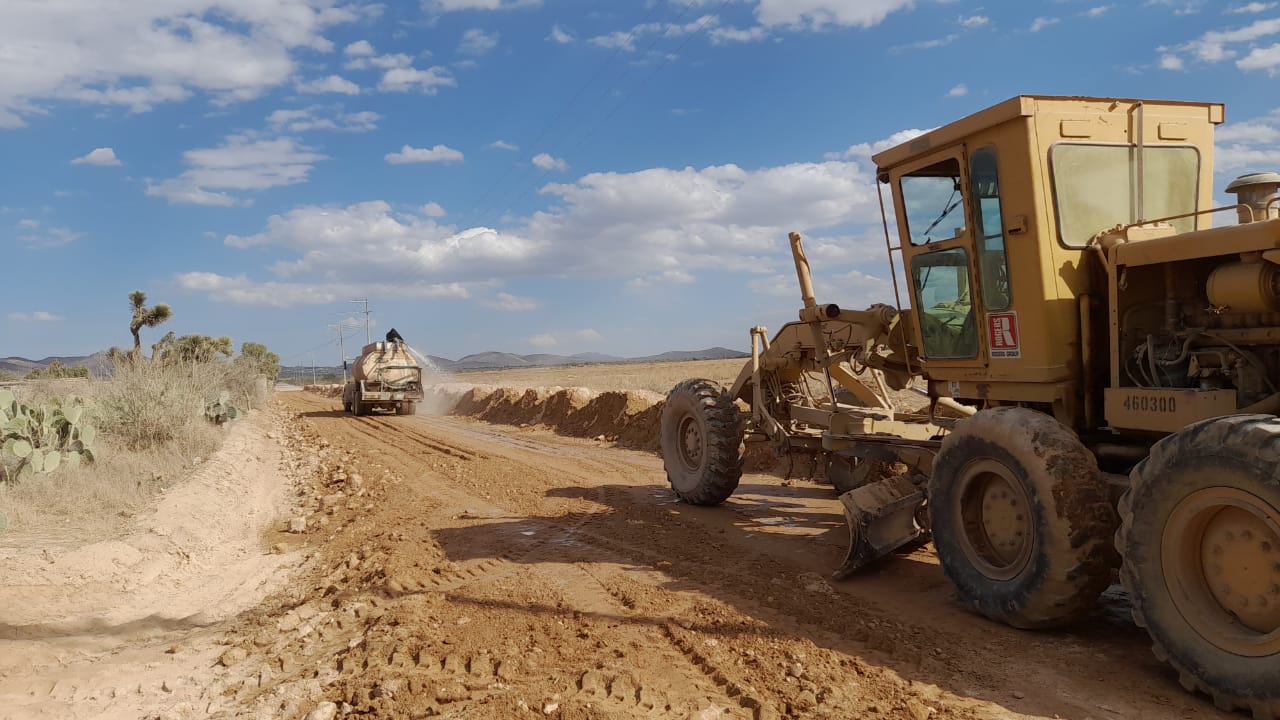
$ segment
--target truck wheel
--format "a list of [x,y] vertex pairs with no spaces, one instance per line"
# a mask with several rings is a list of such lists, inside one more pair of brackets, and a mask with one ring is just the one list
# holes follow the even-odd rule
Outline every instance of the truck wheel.
[[405,401],[398,404],[396,408],[396,413],[399,415],[415,415],[417,402]]
[[1280,420],[1272,416],[1240,415],[1199,422],[1159,441],[1130,474],[1130,485],[1119,506],[1122,523],[1115,537],[1123,559],[1121,581],[1130,595],[1135,623],[1149,630],[1155,656],[1177,669],[1182,686],[1209,694],[1221,710],[1249,710],[1257,720],[1280,718],[1280,575]]
[[1117,522],[1094,457],[1068,429],[1046,414],[1024,408],[1008,407],[983,411],[957,424],[956,430],[944,439],[929,482],[930,522],[939,559],[962,601],[986,617],[1020,628],[1044,628],[1067,624],[1086,613],[1109,584],[1117,559],[1110,540]]
[[699,505],[713,505],[723,502],[734,492],[740,480],[743,464],[740,449],[744,431],[739,411],[726,391],[716,383],[702,379],[691,379],[677,384],[668,394],[661,416],[660,437],[665,469],[670,483],[677,495],[686,502]]
[[352,401],[352,411],[355,416],[363,416],[368,414],[368,408],[361,400],[356,399]]

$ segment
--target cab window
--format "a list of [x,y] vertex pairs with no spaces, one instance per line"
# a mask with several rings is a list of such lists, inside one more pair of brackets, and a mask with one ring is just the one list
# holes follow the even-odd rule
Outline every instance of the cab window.
[[[1138,164],[1136,147],[1124,145],[1100,145],[1059,143],[1053,146],[1049,154],[1060,241],[1068,247],[1085,247],[1096,233],[1116,225],[1194,212],[1197,208],[1200,157],[1195,147],[1147,145],[1144,150],[1143,162]],[[1195,229],[1196,220],[1193,216],[1170,221],[1179,233]],[[1138,167],[1143,167],[1143,217],[1138,218]]]
[[911,245],[921,245],[962,235],[966,227],[966,218],[963,198],[960,162],[954,158],[948,158],[900,177],[900,187]]
[[912,259],[912,271],[925,358],[971,358],[977,355],[978,343],[974,311],[970,288],[967,251],[961,247],[919,255]]
[[984,307],[991,310],[1000,310],[1008,308],[1010,303],[1010,293],[1000,197],[1000,188],[997,170],[995,147],[983,147],[973,153],[970,160],[970,178],[971,194],[975,216],[978,269]]

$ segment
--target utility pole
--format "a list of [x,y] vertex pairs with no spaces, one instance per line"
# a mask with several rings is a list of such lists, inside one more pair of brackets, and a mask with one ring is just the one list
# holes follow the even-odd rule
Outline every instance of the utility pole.
[[316,374],[315,357],[314,352],[311,352],[311,360],[313,380],[313,385],[316,384]]
[[342,365],[343,379],[344,386],[346,382],[346,359],[344,346],[345,324],[345,320],[340,320],[337,324],[330,326],[330,330],[335,330],[338,334],[338,339],[340,350],[340,360]]
[[365,317],[366,335],[366,344],[371,343],[370,326],[370,312],[368,308],[368,299],[364,298],[350,300],[351,303],[363,303],[363,313]]

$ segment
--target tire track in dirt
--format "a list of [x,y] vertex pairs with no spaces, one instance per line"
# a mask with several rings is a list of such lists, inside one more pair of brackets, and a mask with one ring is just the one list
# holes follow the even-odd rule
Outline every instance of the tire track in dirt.
[[[652,458],[541,433],[443,418],[370,417],[356,429],[349,418],[312,413],[308,420],[337,443],[353,442],[359,453],[401,475],[424,487],[438,507],[420,519],[432,525],[430,536],[450,563],[434,583],[424,582],[418,596],[447,595],[451,604],[512,580],[546,578],[563,585],[584,605],[608,609],[597,591],[585,592],[576,572],[587,572],[613,600],[613,616],[664,620],[669,626],[652,623],[642,642],[672,649],[713,683],[742,709],[734,688],[775,702],[781,713],[844,703],[849,712],[870,712],[873,706],[893,717],[932,708],[934,717],[1013,717],[1001,704],[1070,717],[1101,716],[1114,707],[1134,718],[1220,717],[1193,698],[1150,686],[1160,681],[1146,667],[1124,671],[1132,642],[1112,641],[1107,659],[1067,637],[1014,633],[955,611],[941,594],[930,599],[890,587],[892,577],[937,576],[936,567],[911,560],[894,562],[869,579],[833,586],[814,571],[826,569],[812,557],[813,540],[771,535],[760,523],[755,499],[734,499],[726,509],[706,510],[655,501],[665,490]],[[1102,659],[1105,670],[1062,675],[1085,658]],[[629,587],[624,580],[639,573],[647,579],[642,587]],[[744,643],[754,655],[725,651],[736,642]],[[1123,682],[1098,696],[1102,680]],[[904,598],[917,615],[893,607]],[[798,663],[807,666],[797,675],[782,673]],[[313,411],[324,402],[311,400],[299,408]],[[450,447],[453,454],[431,450],[431,443]],[[857,691],[845,687],[845,678],[857,678]],[[1124,688],[1137,686],[1142,691],[1126,697]],[[704,644],[727,636],[735,642]],[[1059,688],[1049,696],[1037,687]],[[485,462],[460,459],[468,454]]]

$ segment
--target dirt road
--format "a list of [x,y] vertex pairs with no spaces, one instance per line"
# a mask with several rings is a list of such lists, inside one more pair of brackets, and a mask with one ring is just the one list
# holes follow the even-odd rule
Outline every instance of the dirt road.
[[335,399],[291,392],[277,397],[299,420],[290,442],[297,451],[320,449],[307,545],[314,553],[310,573],[232,632],[229,640],[242,649],[222,676],[230,716],[255,707],[301,717],[312,704],[326,699],[345,711],[386,717],[765,718],[1226,718],[1201,698],[1184,694],[1174,677],[1150,655],[1145,635],[1133,626],[1118,590],[1097,615],[1070,632],[1026,633],[996,625],[959,609],[929,548],[891,559],[864,576],[838,583],[825,579],[842,557],[845,530],[830,488],[802,481],[791,485],[769,475],[746,475],[739,491],[724,507],[699,508],[673,502],[657,456],[529,429],[453,417],[343,416]]
[[[721,508],[698,508],[674,502],[655,454],[529,428],[456,417],[342,415],[337,399],[293,391],[277,394],[278,411],[254,415],[234,428],[227,444],[122,537],[88,546],[0,547],[0,719],[69,718],[180,720],[191,718],[555,718],[566,719],[860,718],[965,720],[1230,718],[1181,688],[1151,654],[1117,590],[1094,617],[1069,632],[1029,634],[996,625],[959,609],[929,548],[889,559],[866,575],[838,583],[825,579],[842,558],[845,528],[829,487],[762,474],[746,474],[738,493]],[[609,395],[582,413],[626,405]],[[568,423],[575,432],[595,433],[595,424]]]

